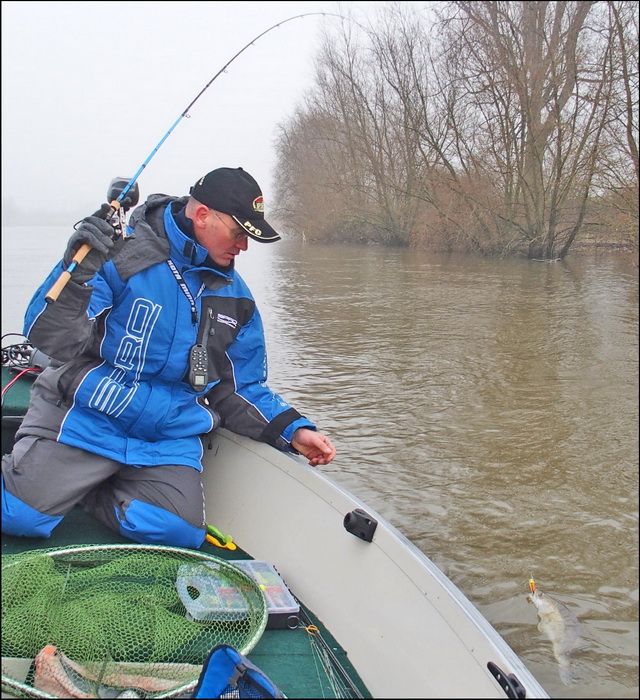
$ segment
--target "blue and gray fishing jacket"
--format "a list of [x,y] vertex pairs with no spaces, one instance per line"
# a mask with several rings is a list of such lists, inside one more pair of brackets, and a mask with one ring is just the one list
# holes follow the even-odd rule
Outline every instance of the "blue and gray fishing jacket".
[[[153,194],[131,214],[129,228],[135,235],[118,245],[118,251],[86,286],[70,280],[54,303],[48,304],[45,297],[65,267],[60,261],[32,298],[26,313],[24,332],[32,344],[54,360],[34,382],[31,403],[39,402],[37,424],[32,421],[28,431],[134,466],[182,464],[201,470],[202,437],[221,424],[236,433],[270,444],[282,450],[291,450],[291,437],[299,427],[316,427],[267,386],[267,359],[262,321],[251,292],[233,266],[223,271],[213,264],[205,248],[183,232],[174,218],[188,200]],[[189,382],[189,353],[195,343],[207,346],[207,384],[199,391]]]

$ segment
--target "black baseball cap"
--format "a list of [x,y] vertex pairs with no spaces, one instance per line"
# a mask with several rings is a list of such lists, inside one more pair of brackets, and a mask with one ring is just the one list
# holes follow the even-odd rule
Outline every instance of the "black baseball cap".
[[264,204],[262,192],[255,179],[248,173],[241,168],[218,168],[201,177],[190,190],[190,195],[199,202],[214,210],[224,213],[232,217],[236,222],[252,239],[262,242],[275,242],[282,237],[264,220]]

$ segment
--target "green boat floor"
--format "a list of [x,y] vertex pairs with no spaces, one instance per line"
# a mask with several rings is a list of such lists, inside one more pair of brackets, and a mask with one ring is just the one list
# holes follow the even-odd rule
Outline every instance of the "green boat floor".
[[[280,629],[266,630],[258,643],[249,655],[253,663],[263,670],[288,698],[304,698],[359,697],[349,691],[334,689],[312,643],[312,635],[301,626],[295,629]],[[2,534],[2,555],[8,555],[24,551],[79,544],[105,544],[132,543],[127,539],[106,529],[77,506],[60,522],[50,539],[30,539]],[[350,663],[345,652],[313,613],[301,604],[301,607],[317,628],[333,654],[337,658],[362,697],[367,698],[371,696]],[[218,548],[206,542],[199,551],[229,560],[253,558],[239,548],[234,551]]]

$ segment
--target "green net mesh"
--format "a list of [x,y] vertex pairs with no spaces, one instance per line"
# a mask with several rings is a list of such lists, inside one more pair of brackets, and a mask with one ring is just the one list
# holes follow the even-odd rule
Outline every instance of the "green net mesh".
[[2,690],[21,697],[184,697],[196,684],[205,655],[217,644],[227,643],[246,655],[254,647],[266,627],[268,616],[266,599],[258,584],[245,572],[222,559],[194,551],[168,547],[124,544],[116,545],[91,545],[33,551],[2,557]]

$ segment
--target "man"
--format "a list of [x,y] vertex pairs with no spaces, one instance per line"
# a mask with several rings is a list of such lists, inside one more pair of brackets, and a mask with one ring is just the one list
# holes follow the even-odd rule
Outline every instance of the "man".
[[[137,542],[200,548],[206,535],[201,477],[202,438],[221,424],[237,433],[304,455],[312,466],[331,463],[336,453],[332,442],[267,386],[267,363],[262,321],[250,291],[234,267],[235,257],[248,248],[249,239],[269,244],[281,238],[264,218],[263,196],[257,182],[243,169],[219,168],[199,179],[185,198],[154,194],[131,214],[129,229],[135,235],[114,242],[112,225],[97,216],[86,217],[71,237],[63,258],[32,298],[25,317],[25,336],[52,360],[33,385],[29,409],[18,432],[13,452],[2,459],[2,532],[31,537],[46,537],[76,503],[107,527]],[[72,277],[53,304],[44,299],[63,270],[68,269],[77,250],[86,243],[92,248],[79,265],[70,268]]]

